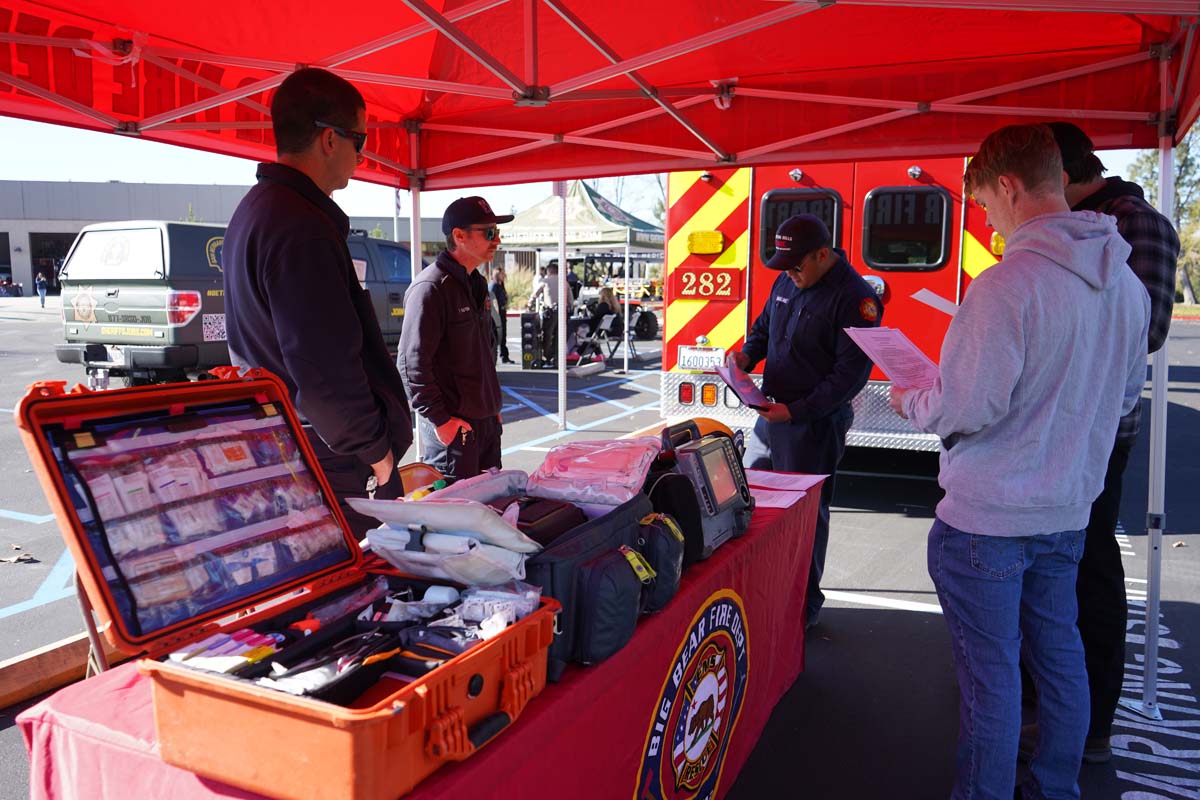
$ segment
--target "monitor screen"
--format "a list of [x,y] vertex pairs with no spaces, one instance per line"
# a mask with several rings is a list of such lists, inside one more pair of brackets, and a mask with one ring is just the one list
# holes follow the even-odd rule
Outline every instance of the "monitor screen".
[[714,505],[719,509],[735,497],[738,493],[738,486],[727,459],[723,442],[722,446],[704,450],[702,457],[704,467],[709,479],[713,494]]

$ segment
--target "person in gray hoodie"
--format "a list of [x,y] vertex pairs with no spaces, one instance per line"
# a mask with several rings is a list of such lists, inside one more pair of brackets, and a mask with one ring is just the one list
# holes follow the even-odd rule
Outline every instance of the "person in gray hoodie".
[[960,688],[960,724],[954,797],[1012,798],[1021,718],[1019,660],[1023,646],[1038,689],[1040,730],[1025,796],[1078,798],[1077,778],[1089,716],[1088,686],[1076,616],[1075,582],[1091,505],[1102,489],[1106,461],[1121,416],[1137,402],[1144,379],[1150,298],[1125,263],[1130,251],[1110,216],[1070,211],[1064,196],[1062,161],[1052,133],[1044,124],[1003,127],[987,137],[967,168],[964,184],[1007,243],[1003,261],[974,279],[943,343],[937,383],[927,389],[892,389],[891,406],[921,429],[942,438],[939,482],[945,492],[928,540],[928,566],[950,631]]

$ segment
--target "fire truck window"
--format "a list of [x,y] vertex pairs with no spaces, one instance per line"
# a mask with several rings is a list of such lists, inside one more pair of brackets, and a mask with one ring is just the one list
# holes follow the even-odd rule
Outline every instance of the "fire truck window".
[[877,270],[931,270],[941,268],[947,261],[950,231],[949,216],[952,205],[946,191],[938,187],[887,187],[874,189],[866,197],[864,211],[863,257],[867,266]]
[[815,215],[824,221],[831,233],[835,246],[841,246],[841,215],[842,203],[840,195],[833,190],[821,189],[787,189],[767,192],[763,197],[760,210],[760,255],[763,263],[772,257],[775,251],[774,245],[775,233],[780,224],[792,216],[803,213]]

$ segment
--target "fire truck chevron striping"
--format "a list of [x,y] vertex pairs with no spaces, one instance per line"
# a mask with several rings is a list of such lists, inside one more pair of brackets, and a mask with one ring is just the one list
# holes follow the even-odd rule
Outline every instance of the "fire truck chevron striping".
[[[669,177],[668,227],[671,232],[667,244],[664,275],[664,333],[663,370],[679,370],[679,346],[694,346],[701,337],[702,344],[727,349],[738,346],[746,333],[746,273],[749,265],[751,168],[744,168],[720,173],[696,172],[674,173]],[[702,236],[706,241],[696,242],[696,236]]]
[[[773,252],[774,230],[785,218],[801,212],[821,216],[850,261],[877,291],[884,306],[883,324],[901,329],[936,362],[950,318],[914,295],[924,289],[951,303],[959,303],[971,279],[996,263],[1003,244],[986,225],[986,213],[962,194],[963,158],[934,158],[917,160],[793,165],[672,173],[668,182],[667,241],[664,268],[663,416],[669,419],[708,416],[737,428],[750,428],[758,416],[743,405],[712,371],[727,351],[740,347],[748,330],[763,307],[776,274],[763,265]],[[855,423],[848,437],[849,444],[915,450],[937,450],[937,438],[917,432],[886,404],[889,385],[879,370],[855,401]]]

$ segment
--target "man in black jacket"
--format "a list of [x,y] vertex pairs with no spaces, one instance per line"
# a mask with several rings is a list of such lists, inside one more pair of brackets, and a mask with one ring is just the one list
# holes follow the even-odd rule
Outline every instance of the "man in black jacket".
[[359,283],[346,243],[350,221],[329,195],[346,186],[362,158],[361,151],[366,140],[364,98],[349,82],[326,71],[308,68],[295,71],[280,85],[272,100],[272,121],[278,160],[258,165],[258,182],[239,204],[227,229],[223,253],[228,342],[232,363],[242,368],[261,367],[280,376],[305,423],[305,430],[353,532],[360,535],[379,523],[348,508],[345,498],[366,496],[369,484],[377,485],[377,498],[395,497],[402,492],[396,466],[412,442],[412,423],[401,380],[385,344],[368,293]]
[[513,215],[496,216],[482,197],[465,197],[449,205],[442,219],[447,248],[414,279],[405,296],[405,316],[398,357],[398,366],[421,427],[423,460],[453,480],[472,476],[500,465],[501,395],[494,360],[492,325],[487,305],[488,285],[478,268],[492,259],[500,242],[498,224],[513,220]]

